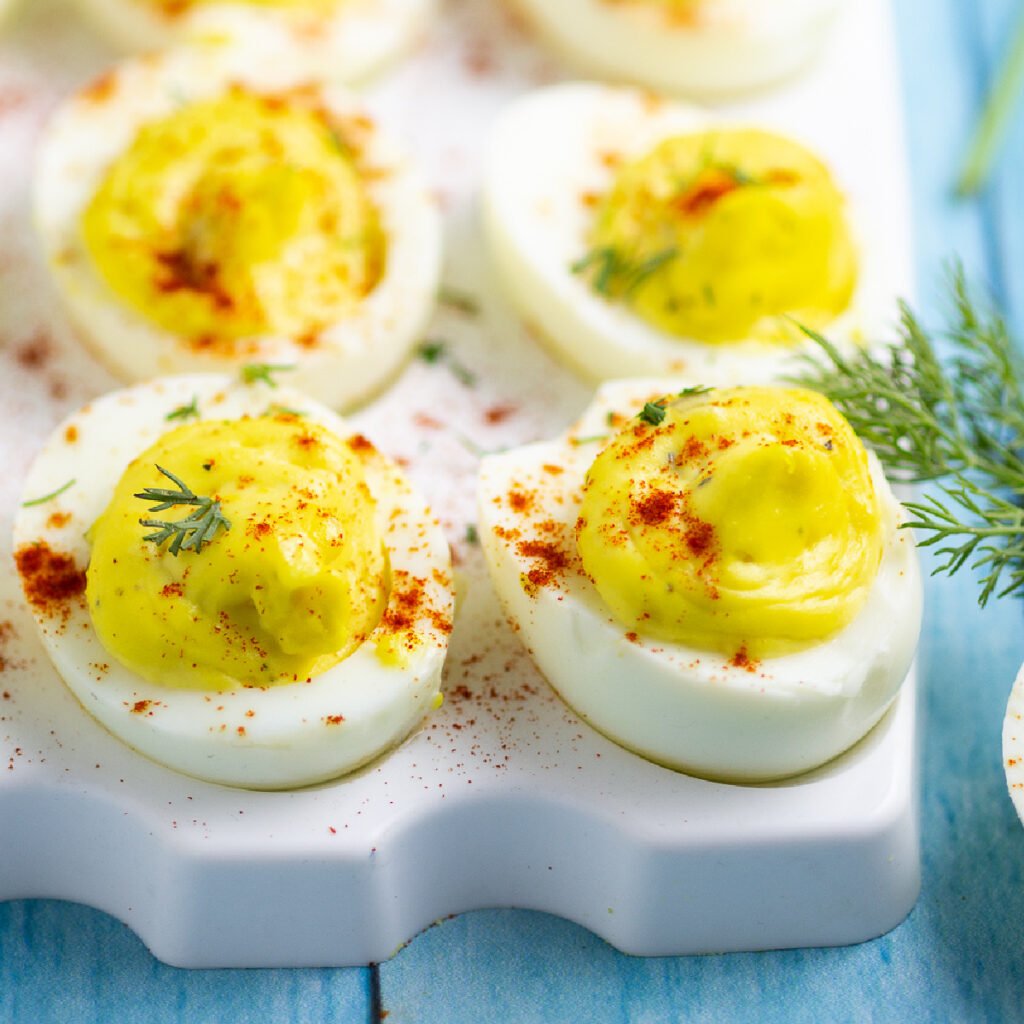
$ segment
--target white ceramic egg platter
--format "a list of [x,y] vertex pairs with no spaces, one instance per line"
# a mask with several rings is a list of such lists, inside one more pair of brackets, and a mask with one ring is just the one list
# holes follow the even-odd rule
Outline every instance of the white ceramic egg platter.
[[[81,709],[45,660],[11,570],[0,583],[0,898],[51,897],[84,902],[122,919],[164,962],[191,967],[356,965],[385,959],[420,930],[451,913],[498,906],[533,908],[573,919],[632,955],[664,955],[853,943],[881,934],[904,919],[920,890],[914,672],[894,707],[864,741],[827,766],[786,783],[753,787],[710,783],[658,767],[618,747],[577,720],[537,674],[503,618],[467,528],[474,520],[473,483],[479,449],[507,446],[561,432],[587,404],[590,391],[550,361],[514,319],[495,290],[479,243],[473,206],[481,140],[496,109],[527,86],[563,73],[492,4],[452,5],[423,48],[373,92],[372,103],[404,130],[443,197],[450,237],[445,279],[480,302],[479,315],[442,307],[434,327],[450,341],[451,360],[430,366],[420,360],[354,421],[385,451],[404,460],[442,519],[455,551],[461,601],[446,672],[446,701],[405,743],[351,777],[297,792],[257,793],[202,783],[153,764],[113,739]],[[891,25],[886,0],[849,2],[824,55],[804,77],[745,105],[744,111],[812,139],[885,226],[892,294],[911,295],[907,184]],[[32,363],[25,348],[0,379],[3,419],[4,539],[27,460],[72,401],[56,386],[52,409],[19,405]],[[115,384],[79,353],[62,322],[47,324],[67,363],[53,369],[90,395]],[[30,259],[18,278],[27,297],[4,312],[30,331],[37,306],[50,300],[40,269]],[[0,121],[0,130],[27,149],[34,131]],[[44,46],[78,46],[71,27]],[[3,213],[32,247],[12,208]],[[31,72],[0,60],[8,75]]]

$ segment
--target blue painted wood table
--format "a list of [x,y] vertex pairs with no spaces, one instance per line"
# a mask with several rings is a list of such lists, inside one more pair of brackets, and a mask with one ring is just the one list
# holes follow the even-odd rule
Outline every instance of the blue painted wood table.
[[[21,1024],[107,1022],[377,1021],[457,1024],[462,1021],[713,1022],[934,1021],[1024,1021],[1024,833],[1006,794],[1000,747],[1002,717],[1010,686],[1024,655],[1020,603],[999,600],[980,610],[969,578],[927,580],[925,622],[920,657],[923,890],[907,920],[880,938],[849,947],[672,958],[636,958],[623,955],[581,927],[548,915],[515,909],[479,910],[436,923],[379,966],[331,969],[179,970],[156,961],[129,928],[98,910],[57,900],[19,900],[0,905],[0,1019]],[[1024,105],[1013,119],[987,186],[976,199],[956,199],[953,186],[990,81],[1019,17],[1012,0],[892,0],[901,64],[910,174],[918,308],[927,323],[942,322],[947,267],[958,258],[975,284],[991,290],[1020,337],[1024,331]],[[0,264],[0,316],[8,318],[1,376],[44,360],[40,347],[10,344],[10,322],[28,315],[18,306],[18,270]],[[44,30],[46,14],[26,0],[8,30],[29,42]],[[60,55],[71,78],[96,71],[70,44]],[[50,378],[51,399],[69,404],[75,388]],[[0,95],[0,116],[16,116],[17,97]],[[485,64],[488,47],[478,39],[469,60]],[[473,0],[450,0],[448,13],[473,6]],[[15,407],[10,392],[2,395],[7,415]],[[18,842],[9,829],[0,842]]]

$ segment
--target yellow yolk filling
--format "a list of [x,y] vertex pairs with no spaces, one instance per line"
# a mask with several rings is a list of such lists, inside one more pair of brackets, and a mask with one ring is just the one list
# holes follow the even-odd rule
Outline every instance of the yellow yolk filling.
[[641,159],[623,167],[600,206],[588,241],[592,249],[575,265],[604,296],[626,302],[639,317],[667,333],[715,343],[755,337],[782,341],[793,331],[777,317],[786,313],[808,326],[821,327],[848,305],[856,282],[857,258],[841,198],[826,167],[797,143],[757,130],[730,130],[669,138]]
[[[203,421],[173,429],[128,466],[109,505],[90,530],[91,550],[86,592],[95,630],[108,652],[147,680],[171,686],[219,689],[302,681],[335,665],[362,644],[383,615],[390,584],[389,560],[374,522],[374,505],[358,455],[342,440],[315,425],[285,416],[229,421]],[[195,509],[183,504],[158,512],[136,495],[149,488],[177,489],[156,467],[170,470],[197,495],[217,498],[230,527],[221,529],[199,550],[171,550],[143,538],[154,530],[139,520],[181,521]]]
[[165,118],[143,126],[128,149],[115,161],[82,216],[83,235],[100,274],[120,297],[158,325],[181,336],[206,344],[268,334],[305,338],[345,316],[375,286],[383,270],[384,237],[353,156],[320,112],[277,98],[257,96],[237,88],[220,97],[187,105]]
[[653,9],[662,9],[670,18],[685,21],[693,21],[702,3],[702,0],[603,0],[607,5],[614,7],[649,7]]
[[[347,0],[232,0],[232,2],[252,6],[299,10],[311,10],[315,11],[328,10]],[[224,0],[148,0],[151,4],[160,8],[172,16],[194,7],[200,7],[214,3],[222,3]]]
[[597,457],[588,473],[577,528],[578,549],[585,569],[615,617],[638,634],[728,653],[744,650],[755,657],[795,650],[815,643],[849,623],[863,605],[880,563],[887,527],[871,477],[865,448],[842,416],[822,395],[801,389],[735,388],[684,394],[653,411],[657,425],[642,416],[632,420]]

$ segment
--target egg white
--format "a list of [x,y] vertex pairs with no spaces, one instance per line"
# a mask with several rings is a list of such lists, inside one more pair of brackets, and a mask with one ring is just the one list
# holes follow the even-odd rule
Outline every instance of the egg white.
[[[663,100],[638,90],[587,83],[565,83],[536,90],[506,107],[494,126],[487,150],[482,183],[482,217],[491,257],[509,300],[559,357],[591,382],[633,375],[684,375],[709,385],[774,383],[794,373],[799,355],[818,351],[810,342],[784,346],[755,339],[715,344],[669,334],[646,323],[622,303],[606,299],[570,267],[590,249],[587,238],[594,212],[584,197],[601,195],[611,187],[616,172],[608,156],[630,160],[643,156],[665,138],[721,127],[756,127],[717,118],[694,106]],[[886,252],[881,231],[834,166],[831,172],[847,202],[847,216],[859,250],[859,281],[848,308],[829,323],[825,333],[838,347],[848,350],[865,338],[885,337],[896,314],[891,257]]]
[[[728,656],[637,635],[614,618],[575,556],[557,576],[557,585],[523,586],[530,573],[543,565],[522,542],[560,537],[575,549],[574,532],[585,474],[608,434],[608,412],[635,415],[645,401],[681,390],[685,382],[660,378],[606,382],[579,421],[563,436],[483,458],[478,485],[479,536],[492,581],[510,620],[542,674],[581,718],[621,745],[663,765],[703,777],[738,782],[759,782],[789,777],[826,763],[858,741],[876,724],[896,697],[912,662],[920,627],[922,604],[920,571],[913,536],[895,527],[901,513],[876,460],[871,456],[872,475],[887,523],[887,539],[878,573],[862,611],[846,627],[806,650],[761,660],[752,670],[732,663]],[[529,512],[512,510],[509,494],[529,495]]]
[[1002,751],[1005,774],[1009,793],[1019,818],[1024,822],[1024,666],[1022,666],[1011,690],[1005,713],[1002,736]]
[[[142,754],[179,771],[211,782],[256,789],[290,788],[333,778],[352,770],[402,740],[440,699],[440,680],[453,608],[450,554],[444,534],[424,502],[394,464],[376,452],[365,461],[366,481],[375,499],[377,525],[389,554],[392,573],[407,572],[422,582],[424,597],[415,627],[420,641],[404,664],[390,665],[379,659],[373,644],[388,629],[384,624],[354,653],[311,681],[214,693],[150,683],[120,664],[104,648],[93,629],[84,594],[57,611],[30,605],[46,650],[59,674],[87,711],[116,736]],[[43,540],[54,551],[69,554],[83,570],[90,556],[85,532],[106,506],[125,465],[178,423],[166,419],[167,413],[195,400],[204,418],[227,419],[263,414],[271,406],[289,408],[345,439],[354,433],[339,417],[299,392],[212,375],[185,375],[145,383],[103,396],[58,426],[32,465],[23,488],[24,502],[48,495],[73,479],[73,484],[53,499],[18,509],[14,530],[14,550]]]
[[215,36],[226,42],[244,47],[272,36],[301,48],[308,76],[355,84],[374,74],[408,50],[434,17],[436,0],[340,0],[335,9],[325,13],[261,6],[240,0],[200,4],[175,12],[152,0],[76,0],[88,19],[115,47],[125,52],[150,51]]
[[723,97],[775,83],[802,70],[820,51],[842,0],[700,0],[692,25],[674,21],[655,5],[624,5],[607,0],[516,0],[520,9],[566,58],[584,72],[601,77],[619,79],[665,92],[704,99]]
[[[407,154],[367,115],[363,102],[340,88],[311,84],[294,50],[249,50],[213,44],[124,61],[68,99],[59,107],[41,139],[33,189],[34,215],[38,233],[65,308],[78,333],[113,370],[129,382],[180,372],[233,372],[241,363],[264,362],[295,367],[287,381],[334,408],[345,408],[366,400],[394,375],[421,334],[435,304],[441,257],[441,224],[436,200],[428,194]],[[387,240],[383,277],[350,315],[321,330],[313,347],[298,338],[269,335],[240,340],[234,354],[214,347],[202,349],[160,326],[117,296],[96,268],[82,233],[81,217],[112,163],[128,147],[143,124],[167,116],[183,103],[216,97],[235,84],[266,94],[279,94],[293,88],[313,88],[331,116],[359,124],[361,160],[374,171],[365,184]]]

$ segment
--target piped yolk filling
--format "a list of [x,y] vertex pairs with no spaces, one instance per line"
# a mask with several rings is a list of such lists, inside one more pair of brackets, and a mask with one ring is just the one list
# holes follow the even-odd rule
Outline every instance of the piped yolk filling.
[[673,23],[688,25],[698,21],[703,0],[603,0],[604,3],[611,7],[640,8],[647,8],[661,12]]
[[287,99],[255,95],[235,87],[222,96],[186,105],[167,117],[144,125],[126,151],[115,161],[84,212],[82,222],[85,241],[99,272],[116,294],[155,323],[177,335],[208,344],[267,334],[304,339],[346,316],[375,286],[383,271],[385,239],[352,151],[319,111]]
[[[292,682],[318,675],[352,653],[378,625],[387,602],[390,584],[389,559],[374,522],[374,505],[359,458],[348,444],[321,428],[288,415],[230,421],[203,421],[171,430],[127,467],[109,504],[90,531],[91,550],[86,593],[94,627],[105,648],[123,664],[151,682],[216,690]],[[158,513],[137,496],[147,488],[168,486],[157,465],[171,471],[195,493],[217,498],[230,527],[220,529],[201,548],[170,553],[170,545],[143,539],[153,531],[139,520],[181,521],[192,509],[180,505]]]
[[597,209],[589,238],[590,250],[575,266],[603,296],[626,304],[647,323],[670,334],[716,343],[756,337],[783,342],[793,331],[778,318],[785,313],[810,326],[821,327],[848,306],[857,278],[857,258],[842,199],[826,167],[804,148],[787,139],[756,130],[726,130],[668,138],[643,157],[623,167]]
[[821,395],[800,389],[738,388],[686,394],[659,407],[664,415],[658,424],[641,417],[631,421],[596,458],[588,473],[576,532],[582,564],[615,618],[640,634],[730,654],[742,649],[755,658],[810,646],[849,623],[862,607],[876,575],[888,529],[871,476],[864,447],[838,411]]
[[[327,11],[347,1],[345,0],[232,0],[232,2],[250,6],[301,11]],[[172,16],[183,13],[192,8],[207,6],[212,3],[222,3],[224,0],[146,0],[153,6]]]

